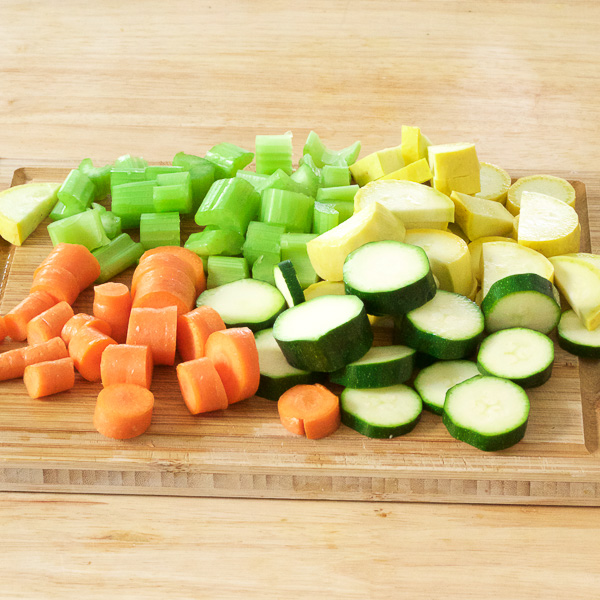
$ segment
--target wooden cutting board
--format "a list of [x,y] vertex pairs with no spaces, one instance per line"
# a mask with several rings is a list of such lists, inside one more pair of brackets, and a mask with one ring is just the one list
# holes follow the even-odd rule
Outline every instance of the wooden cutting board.
[[[102,437],[93,429],[92,416],[100,386],[78,378],[74,389],[42,401],[29,399],[21,380],[0,383],[0,490],[81,492],[244,497],[586,505],[600,505],[600,461],[597,407],[600,397],[600,371],[597,361],[578,359],[557,347],[552,380],[529,392],[532,410],[525,439],[512,449],[487,454],[451,438],[438,416],[425,411],[414,432],[392,440],[371,440],[342,425],[332,437],[313,441],[291,435],[279,425],[276,403],[256,397],[217,413],[191,417],[182,401],[173,368],[156,367],[153,388],[156,400],[152,426],[146,434],[131,441],[116,441]],[[33,270],[52,248],[45,226],[39,228],[22,247],[0,245],[0,313],[5,314],[28,293]],[[62,181],[68,168],[19,168],[14,174],[12,186],[32,181]],[[582,226],[581,251],[591,251],[585,186],[576,180],[577,208]],[[92,290],[84,291],[74,307],[78,311],[91,312]],[[117,280],[130,283],[131,270],[122,274]],[[194,230],[191,222],[184,224],[184,234]],[[19,344],[4,342],[3,351]]]

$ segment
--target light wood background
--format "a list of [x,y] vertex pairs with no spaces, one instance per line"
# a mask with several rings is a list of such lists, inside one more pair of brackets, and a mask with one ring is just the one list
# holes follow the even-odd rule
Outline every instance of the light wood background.
[[[85,156],[105,161],[127,152],[144,154],[151,161],[168,160],[179,150],[201,153],[220,140],[251,146],[256,133],[294,131],[296,158],[308,130],[316,129],[333,148],[361,139],[365,152],[398,142],[401,123],[419,124],[434,141],[475,140],[481,157],[511,170],[566,171],[586,184],[591,212],[593,249],[600,250],[600,169],[597,157],[600,137],[600,2],[492,1],[338,2],[120,2],[108,0],[91,3],[0,2],[0,179],[6,186],[13,168],[27,164],[71,164]],[[156,597],[203,598],[267,597],[420,598],[588,598],[598,596],[598,509],[499,507],[90,496],[0,494],[0,598]]]

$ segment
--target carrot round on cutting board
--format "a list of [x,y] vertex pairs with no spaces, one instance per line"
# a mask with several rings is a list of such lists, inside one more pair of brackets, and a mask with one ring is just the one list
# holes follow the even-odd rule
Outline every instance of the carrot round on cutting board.
[[124,383],[109,386],[102,389],[98,396],[94,414],[94,425],[98,432],[107,437],[121,440],[134,438],[144,433],[150,427],[154,403],[154,396],[148,389],[132,384]]
[[22,377],[26,366],[21,347],[18,349],[11,350],[0,354],[0,381],[4,381],[17,378]]
[[81,290],[80,286],[75,276],[70,271],[59,266],[47,265],[38,271],[34,278],[33,283],[30,289],[30,293],[41,291],[45,292],[54,298],[56,302],[64,301],[72,305],[77,298]]
[[146,276],[154,270],[164,270],[177,271],[185,274],[189,279],[196,290],[195,283],[195,272],[189,263],[178,256],[164,252],[150,255],[142,262],[137,266],[132,277],[131,290],[132,297],[135,297],[138,284]]
[[27,325],[27,340],[30,345],[38,344],[49,340],[55,337],[60,337],[63,327],[74,315],[72,307],[67,303],[63,301],[58,303],[31,319]]
[[138,284],[133,302],[133,308],[163,308],[167,306],[175,306],[179,314],[184,314],[192,310],[196,297],[194,285],[187,275],[181,271],[171,270],[164,268],[153,270],[145,275]]
[[67,347],[68,347],[72,338],[79,329],[83,327],[90,327],[112,338],[112,328],[106,321],[85,313],[78,313],[73,316],[64,326],[60,334]]
[[229,401],[226,392],[218,372],[210,359],[204,357],[181,363],[177,367],[177,376],[184,401],[190,413],[194,415],[228,408]]
[[119,345],[109,345],[102,354],[101,361],[101,380],[104,387],[120,383],[130,383],[149,389],[151,385],[153,370],[153,363],[152,354],[148,346],[140,346],[121,344]]
[[147,250],[140,259],[140,265],[149,257],[155,254],[165,253],[174,255],[186,261],[193,268],[195,275],[194,279],[197,296],[206,289],[206,280],[203,263],[201,258],[189,249],[177,246],[162,246],[153,249]]
[[127,340],[127,345],[135,345],[148,346],[151,351],[154,365],[173,365],[175,360],[177,321],[177,309],[174,305],[162,308],[132,308],[128,327]]
[[0,343],[2,343],[7,336],[6,326],[5,324],[4,317],[0,315]]
[[58,302],[52,296],[43,291],[39,291],[31,293],[20,303],[5,315],[4,320],[7,335],[15,341],[24,341],[27,337],[27,325],[30,320],[47,310]]
[[84,246],[79,244],[59,243],[51,252],[34,273],[34,280],[40,270],[48,266],[63,268],[72,273],[75,277],[78,283],[79,291],[82,291],[94,282],[100,276],[100,265],[98,261],[89,250]]
[[61,338],[56,337],[46,342],[31,346],[27,346],[0,354],[0,381],[22,377],[27,366],[41,362],[57,360],[68,357],[67,349]]
[[278,402],[278,410],[282,425],[289,431],[298,435],[305,435],[310,439],[319,439],[334,433],[339,427],[341,420],[339,401],[337,396],[320,384],[312,385],[297,385],[284,392]]
[[206,357],[212,361],[220,377],[227,394],[229,405],[255,395],[260,382],[260,373],[258,353],[253,333],[249,328],[243,327],[214,332],[207,339],[205,349]]
[[127,330],[132,303],[131,295],[128,287],[124,283],[108,282],[94,287],[93,315],[98,318],[108,323],[111,327],[111,337],[121,344],[125,342],[127,334]]
[[81,327],[73,336],[70,341],[68,349],[69,355],[73,360],[76,368],[81,375],[89,381],[96,382],[101,381],[101,356],[108,345],[117,344],[115,340],[93,328],[89,327]]
[[205,347],[207,339],[213,332],[218,331],[225,330],[226,326],[218,312],[209,306],[201,306],[191,311],[178,317],[177,330],[177,350],[179,354],[184,361],[190,361],[205,356]]
[[66,391],[74,387],[75,380],[74,367],[74,361],[69,357],[56,360],[42,362],[30,365],[25,368],[23,378],[28,394],[33,398],[40,398]]

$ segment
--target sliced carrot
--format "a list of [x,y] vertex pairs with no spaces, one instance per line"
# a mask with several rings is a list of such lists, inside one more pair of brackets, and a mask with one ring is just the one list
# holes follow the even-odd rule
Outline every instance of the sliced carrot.
[[0,381],[4,381],[17,378],[22,377],[26,366],[21,347],[18,349],[11,350],[0,354]]
[[56,302],[65,301],[69,304],[73,304],[77,298],[81,290],[80,286],[75,276],[68,270],[58,266],[48,265],[39,270],[34,278],[33,284],[30,289],[30,293],[37,291],[43,291],[55,298]]
[[102,355],[101,362],[101,378],[104,388],[118,383],[129,383],[142,386],[149,389],[151,384],[153,371],[153,363],[152,354],[148,346],[139,346],[122,344],[120,345],[111,345],[106,348]]
[[31,346],[27,346],[0,354],[0,381],[22,377],[27,366],[41,362],[58,360],[69,356],[65,345],[61,338],[54,338],[44,343]]
[[4,317],[0,315],[0,343],[2,343],[7,336],[7,332]]
[[122,283],[108,282],[94,287],[94,293],[93,312],[94,316],[103,320],[111,326],[111,336],[120,344],[125,342],[127,334],[127,330],[132,303],[131,295],[127,286]]
[[133,308],[131,311],[126,344],[147,346],[151,349],[154,365],[173,365],[175,360],[177,320],[177,309],[174,305],[162,308]]
[[148,389],[132,384],[125,383],[108,386],[102,389],[98,396],[94,414],[94,426],[100,434],[113,439],[131,439],[144,433],[150,427],[154,403],[154,396]]
[[100,276],[100,266],[98,261],[88,249],[84,245],[75,244],[61,243],[56,246],[34,273],[34,279],[38,272],[48,266],[58,267],[63,268],[71,272],[77,280],[80,292],[94,282]]
[[68,347],[72,338],[79,329],[83,327],[90,327],[112,338],[112,328],[106,321],[85,313],[78,313],[71,318],[64,326],[61,332],[61,336],[67,347]]
[[24,341],[27,337],[27,325],[30,320],[42,313],[57,303],[55,299],[44,291],[31,293],[20,303],[5,315],[4,319],[7,335],[12,339],[16,341]]
[[260,380],[259,358],[253,333],[248,327],[229,329],[212,333],[207,340],[205,348],[206,357],[212,361],[223,383],[230,404],[243,400],[252,396],[256,393]]
[[139,282],[133,302],[133,308],[162,308],[168,306],[173,306],[177,307],[178,314],[184,314],[192,310],[196,297],[193,283],[183,272],[165,270],[154,270],[148,274]]
[[163,252],[148,256],[144,261],[139,263],[134,272],[131,284],[131,291],[132,297],[135,297],[138,284],[143,278],[156,269],[161,270],[178,271],[186,275],[195,287],[195,273],[191,265],[180,257],[175,255]]
[[116,344],[115,340],[90,327],[81,327],[73,336],[70,341],[68,350],[78,372],[87,380],[95,382],[101,380],[101,371],[100,367],[102,354],[108,345]]
[[206,281],[202,259],[192,251],[186,248],[175,246],[162,246],[153,249],[147,250],[140,259],[140,263],[144,262],[148,257],[155,254],[164,253],[175,255],[189,263],[193,269],[195,274],[194,280],[197,296],[206,289]]
[[181,363],[177,367],[177,376],[184,401],[191,414],[195,415],[201,413],[224,409],[228,407],[228,400],[226,392],[218,373],[210,359],[204,357]]
[[68,390],[74,387],[75,380],[73,360],[69,357],[56,360],[43,362],[27,366],[24,371],[23,379],[28,393],[32,398],[41,398]]
[[27,326],[27,340],[30,345],[37,344],[47,341],[55,337],[59,337],[64,326],[74,315],[72,307],[67,303],[63,301],[56,304],[42,313],[30,320]]
[[218,312],[209,306],[201,306],[189,312],[178,317],[177,332],[177,349],[181,358],[185,361],[193,360],[204,356],[206,342],[211,333],[226,329],[224,322]]
[[284,392],[278,402],[278,410],[282,425],[289,431],[298,435],[305,435],[310,439],[319,439],[334,433],[340,425],[340,410],[338,397],[320,384],[312,385],[297,385]]

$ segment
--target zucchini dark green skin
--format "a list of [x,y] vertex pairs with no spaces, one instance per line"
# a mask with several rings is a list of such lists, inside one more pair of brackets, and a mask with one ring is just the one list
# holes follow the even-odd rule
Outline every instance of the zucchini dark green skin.
[[281,395],[289,389],[297,385],[321,383],[325,382],[325,375],[321,373],[310,372],[297,374],[284,377],[272,377],[261,374],[259,386],[256,395],[263,398],[274,401],[278,401]]
[[396,427],[388,427],[373,425],[368,423],[352,414],[345,411],[341,408],[341,422],[361,434],[371,438],[382,439],[388,439],[407,434],[415,428],[420,419],[421,413],[412,421]]
[[[524,388],[531,388],[541,386],[550,379],[552,373],[553,361],[544,369],[527,377],[519,378],[510,378],[511,381]],[[478,360],[477,367],[482,375],[497,377],[501,377],[497,373],[489,372]],[[507,378],[504,374],[502,377]]]
[[585,358],[596,359],[600,359],[600,346],[594,347],[575,343],[562,336],[559,328],[557,337],[558,343],[561,348],[574,355]]

